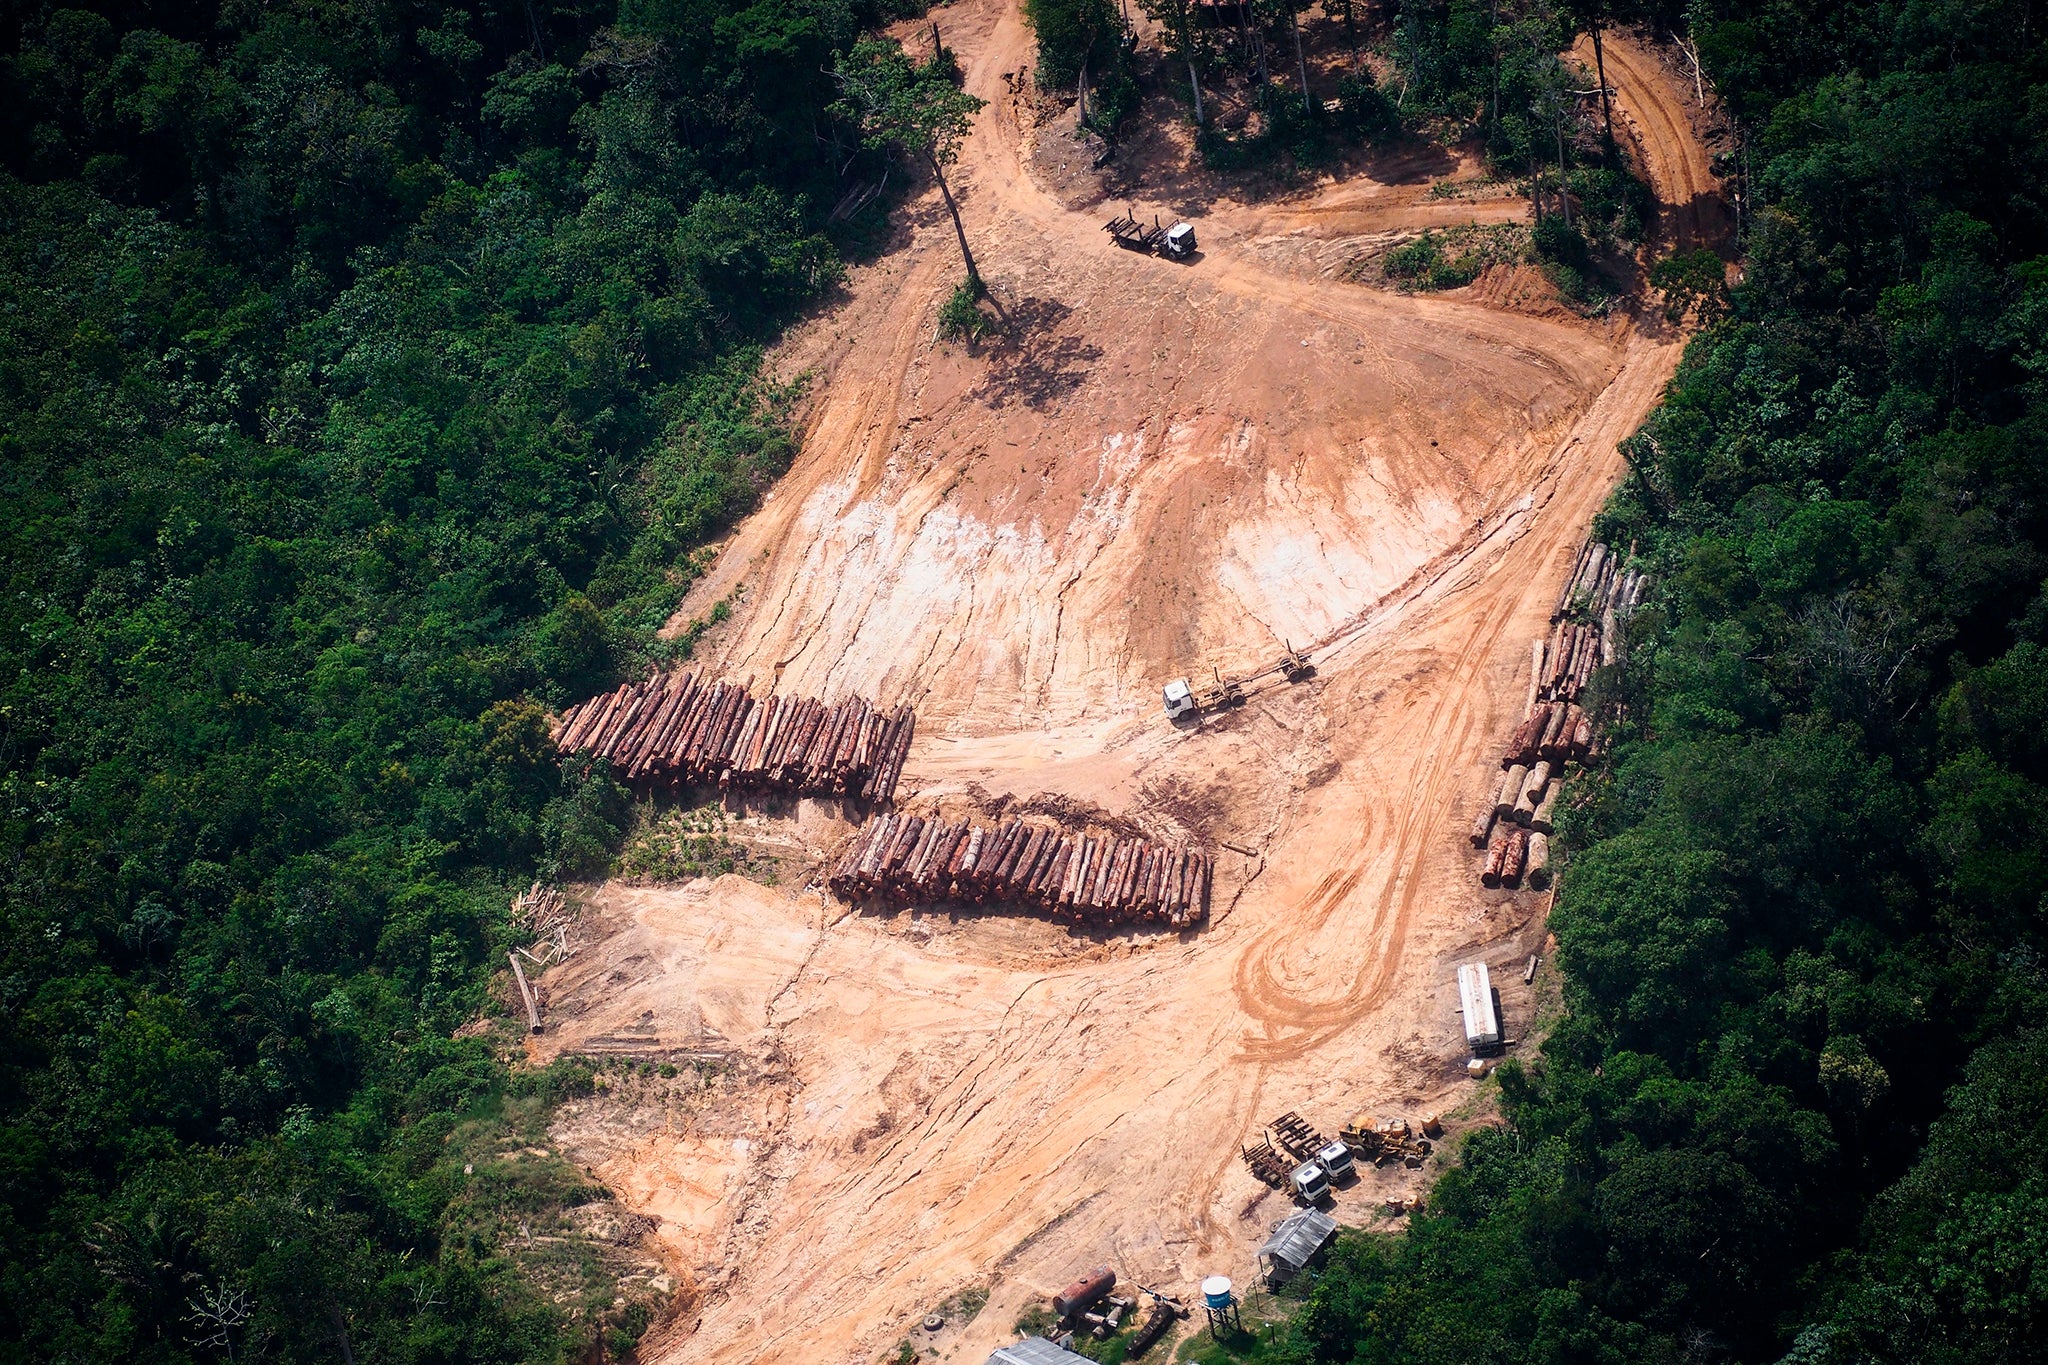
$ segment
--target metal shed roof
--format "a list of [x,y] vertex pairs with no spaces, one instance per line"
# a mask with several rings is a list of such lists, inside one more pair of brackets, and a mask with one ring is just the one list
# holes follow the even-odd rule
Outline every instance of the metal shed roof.
[[1064,1365],[1068,1362],[1087,1361],[1085,1357],[1066,1350],[1043,1338],[1033,1336],[997,1349],[987,1359],[986,1365]]
[[1333,1219],[1313,1208],[1301,1210],[1287,1217],[1261,1247],[1258,1254],[1262,1261],[1271,1258],[1297,1270],[1306,1265],[1336,1235],[1337,1225]]

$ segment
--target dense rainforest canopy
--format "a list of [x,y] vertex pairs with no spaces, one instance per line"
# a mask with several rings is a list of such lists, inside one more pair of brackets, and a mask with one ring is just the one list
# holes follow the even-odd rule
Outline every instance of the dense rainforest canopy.
[[540,708],[644,663],[706,537],[743,509],[788,458],[782,392],[755,380],[755,345],[836,277],[831,208],[880,164],[828,115],[833,57],[884,15],[854,0],[113,3],[9,4],[0,23],[0,1153],[0,1357],[78,1361],[215,1359],[548,1360],[583,1350],[590,1324],[526,1291],[464,1213],[547,1193],[464,1181],[446,1142],[458,1123],[509,1098],[486,1042],[452,1035],[483,1006],[484,964],[504,942],[509,894],[533,878],[602,867],[615,842],[621,795],[603,775],[557,773]]

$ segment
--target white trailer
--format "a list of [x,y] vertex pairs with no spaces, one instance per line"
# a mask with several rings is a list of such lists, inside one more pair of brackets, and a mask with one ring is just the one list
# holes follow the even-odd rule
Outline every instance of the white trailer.
[[1503,1047],[1503,1035],[1488,968],[1484,963],[1464,964],[1458,968],[1458,981],[1465,1032],[1469,1048],[1476,1057],[1497,1054]]

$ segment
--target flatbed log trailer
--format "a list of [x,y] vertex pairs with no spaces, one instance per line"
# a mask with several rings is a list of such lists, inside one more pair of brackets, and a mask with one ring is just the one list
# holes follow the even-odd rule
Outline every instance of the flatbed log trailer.
[[1255,1178],[1275,1189],[1284,1188],[1292,1168],[1292,1164],[1278,1153],[1268,1141],[1261,1141],[1257,1146],[1242,1148],[1240,1152]]
[[1273,1120],[1268,1126],[1276,1145],[1283,1149],[1300,1161],[1313,1160],[1323,1147],[1327,1146],[1329,1141],[1291,1110]]
[[1292,685],[1314,677],[1316,670],[1304,652],[1295,649],[1290,643],[1279,658],[1266,668],[1242,677],[1223,678],[1219,670],[1212,669],[1213,682],[1195,686],[1185,677],[1170,681],[1163,690],[1164,710],[1171,721],[1193,714],[1202,714],[1243,705],[1247,698],[1247,686],[1271,677],[1280,677]]
[[1169,228],[1162,225],[1157,214],[1151,226],[1141,224],[1129,210],[1104,224],[1103,230],[1109,233],[1116,245],[1124,249],[1181,258],[1191,256],[1197,247],[1193,226],[1181,221]]

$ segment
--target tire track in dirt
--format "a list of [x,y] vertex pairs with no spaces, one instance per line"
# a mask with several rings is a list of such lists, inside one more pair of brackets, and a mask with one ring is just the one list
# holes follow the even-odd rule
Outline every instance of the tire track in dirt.
[[[1471,684],[1477,659],[1498,653],[1512,617],[1548,608],[1556,590],[1540,570],[1579,538],[1620,469],[1615,447],[1648,413],[1676,368],[1679,345],[1639,340],[1630,363],[1544,470],[1545,480],[1556,477],[1574,449],[1610,451],[1598,476],[1578,476],[1569,506],[1547,505],[1537,530],[1491,575],[1498,584],[1519,581],[1519,591],[1487,590],[1479,601],[1460,603],[1451,615],[1476,617],[1457,650],[1448,675],[1461,681],[1456,691],[1439,698],[1420,734],[1452,737],[1427,757],[1398,831],[1393,875],[1373,906],[1364,941],[1384,943],[1371,968],[1339,998],[1306,1002],[1283,984],[1274,962],[1291,944],[1321,932],[1341,902],[1364,876],[1362,865],[1341,878],[1332,873],[1301,915],[1273,929],[1239,961],[1232,985],[1247,1016],[1268,1031],[1265,1038],[1246,1037],[1246,1058],[1273,1063],[1299,1058],[1383,1003],[1392,987],[1424,878],[1423,851],[1432,840],[1455,839],[1459,824],[1453,810],[1462,753],[1490,724],[1471,703],[1485,687]],[[1704,148],[1690,135],[1683,111],[1666,84],[1646,78],[1644,68],[1655,61],[1626,38],[1606,40],[1607,68],[1618,75],[1616,104],[1652,129],[1647,171],[1659,202],[1678,207],[1681,233],[1699,233],[1701,189],[1712,182]],[[1434,576],[1440,585],[1465,566],[1456,560]],[[1369,833],[1352,846],[1352,857],[1370,841]]]
[[[1681,252],[1719,244],[1727,231],[1727,213],[1707,150],[1693,131],[1682,93],[1674,93],[1662,72],[1657,57],[1625,30],[1603,34],[1604,64],[1616,93],[1615,100],[1633,129],[1673,247]],[[1590,37],[1581,37],[1573,47],[1573,56],[1590,69],[1596,62]]]

